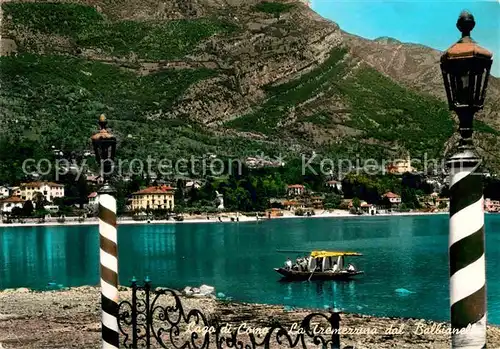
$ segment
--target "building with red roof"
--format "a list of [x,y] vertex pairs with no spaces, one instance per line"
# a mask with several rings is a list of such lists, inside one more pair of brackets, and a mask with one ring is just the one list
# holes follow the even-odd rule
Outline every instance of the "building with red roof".
[[333,189],[334,188],[340,191],[342,191],[342,183],[339,181],[334,180],[330,180],[325,183],[326,186]]
[[52,202],[56,198],[61,198],[65,196],[64,186],[65,185],[47,181],[37,181],[35,182],[21,183],[20,188],[20,195],[23,200],[30,200],[34,201],[38,195],[42,194],[47,202]]
[[299,196],[305,193],[305,189],[304,185],[298,184],[294,184],[292,185],[288,185],[287,192],[289,197],[290,196]]
[[25,201],[19,197],[15,196],[13,196],[8,198],[2,199],[0,201],[0,211],[3,213],[10,213],[15,207],[22,208],[23,208]]
[[401,197],[398,195],[392,192],[387,192],[381,197],[389,199],[389,202],[392,204],[397,205],[401,203]]
[[169,210],[173,210],[175,205],[174,202],[174,197],[175,189],[171,187],[166,185],[160,186],[154,186],[143,189],[132,194],[132,210],[136,211],[145,210],[159,210],[164,209]]

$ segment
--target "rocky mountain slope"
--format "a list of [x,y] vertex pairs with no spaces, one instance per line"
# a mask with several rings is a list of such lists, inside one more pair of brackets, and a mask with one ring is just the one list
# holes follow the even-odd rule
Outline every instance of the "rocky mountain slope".
[[[334,23],[319,16],[300,2],[291,1],[189,0],[164,2],[153,0],[81,0],[73,2],[3,2],[2,41],[8,39],[13,55],[2,57],[0,77],[3,86],[0,96],[3,107],[0,116],[0,142],[8,155],[4,155],[4,161],[20,156],[14,144],[22,140],[26,152],[36,157],[52,145],[65,149],[79,150],[88,147],[88,136],[94,131],[96,115],[106,112],[120,138],[120,153],[122,157],[164,156],[172,158],[194,154],[215,153],[225,156],[240,156],[264,152],[271,157],[279,153],[294,154],[313,151],[335,158],[393,158],[408,151],[414,157],[441,157],[454,141],[456,122],[444,102],[444,93],[438,63],[440,52],[420,45],[403,44],[391,39],[368,40],[345,33]],[[495,156],[499,132],[500,82],[492,77],[485,110],[478,116],[476,140],[491,167],[500,168]]]

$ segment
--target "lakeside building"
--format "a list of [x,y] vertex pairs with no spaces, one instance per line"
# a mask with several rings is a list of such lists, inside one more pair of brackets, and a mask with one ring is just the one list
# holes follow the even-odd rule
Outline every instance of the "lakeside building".
[[383,198],[387,198],[391,204],[392,205],[397,205],[401,204],[401,197],[398,195],[392,192],[387,192],[381,197]]
[[375,205],[367,203],[368,202],[363,201],[360,206],[361,211],[367,214],[372,215],[373,215],[377,214],[377,209],[375,206]]
[[162,186],[157,186],[149,187],[145,189],[139,191],[132,194],[132,202],[131,206],[133,211],[148,210],[156,210],[160,209],[173,210],[175,205],[174,204],[174,195],[175,189],[169,186],[164,185]]
[[19,186],[9,187],[10,192],[10,196],[15,196],[20,197],[21,195],[21,190]]
[[310,205],[308,206],[311,206],[315,209],[323,209],[324,207],[324,198],[320,196],[311,196],[310,199]]
[[52,202],[56,198],[61,198],[65,196],[64,189],[64,185],[52,182],[43,181],[36,181],[38,182],[21,183],[20,190],[20,197],[24,200],[29,200],[33,201],[40,192],[48,202]]
[[283,213],[281,209],[277,208],[270,208],[272,209],[268,209],[265,211],[266,217],[271,218],[282,217],[283,215]]
[[200,189],[202,186],[203,185],[201,181],[197,180],[190,180],[185,183],[185,189],[189,190],[194,189]]
[[421,196],[418,197],[418,200],[423,209],[424,209],[431,212],[435,212],[449,208],[449,198],[439,198],[439,194],[435,192],[434,192],[429,195],[425,195]]
[[0,198],[5,198],[9,197],[10,191],[8,187],[6,186],[0,186]]
[[388,165],[387,164],[386,171],[390,174],[396,174],[401,175],[408,172],[411,173],[415,172],[415,170],[412,166],[410,157],[408,156],[406,160],[399,160],[395,161]]
[[500,212],[500,201],[496,200],[491,200],[490,198],[486,198],[484,201],[484,210],[487,212]]
[[[366,214],[373,215],[377,214],[377,209],[375,205],[367,202],[361,199],[360,203],[359,210],[357,209],[358,212],[362,212]],[[347,209],[351,210],[355,209],[353,202],[353,199],[344,199],[343,201],[342,199],[341,207],[347,207]]]
[[92,192],[92,193],[88,195],[88,205],[98,205],[98,193],[96,192]]
[[288,197],[289,196],[299,196],[304,194],[305,193],[305,189],[304,185],[298,184],[294,184],[292,185],[288,185],[287,190]]
[[330,180],[326,182],[325,185],[326,186],[332,189],[337,189],[338,191],[342,191],[342,183],[339,181],[334,180]]
[[305,207],[305,203],[301,200],[288,200],[283,202],[283,205],[285,209],[290,211],[294,211],[298,209],[304,209]]
[[353,206],[352,203],[353,199],[342,199],[340,204],[339,207],[341,209],[348,210]]
[[17,207],[22,209],[25,202],[25,200],[21,199],[22,198],[15,196],[13,196],[8,198],[2,199],[0,201],[0,210],[2,214],[5,213],[11,213],[13,209]]

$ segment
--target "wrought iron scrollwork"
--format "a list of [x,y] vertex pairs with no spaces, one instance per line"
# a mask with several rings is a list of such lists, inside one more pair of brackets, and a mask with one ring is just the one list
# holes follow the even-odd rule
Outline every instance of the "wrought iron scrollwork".
[[178,292],[169,288],[152,289],[150,280],[146,279],[143,286],[138,286],[137,281],[132,279],[132,301],[125,300],[121,302],[119,308],[119,329],[122,334],[121,343],[126,348],[177,348],[202,349],[215,348],[219,349],[228,348],[248,349],[269,348],[275,345],[285,348],[301,348],[316,347],[336,349],[340,349],[340,341],[339,330],[340,316],[337,312],[308,314],[300,323],[287,328],[275,320],[265,326],[242,329],[240,324],[223,323],[217,315],[207,315],[197,309],[185,310]]

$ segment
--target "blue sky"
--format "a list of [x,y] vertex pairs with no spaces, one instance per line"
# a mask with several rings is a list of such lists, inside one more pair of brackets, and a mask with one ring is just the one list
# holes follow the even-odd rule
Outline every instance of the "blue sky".
[[500,77],[500,0],[486,0],[454,1],[450,0],[438,1],[428,0],[424,1],[406,0],[395,1],[371,0],[312,0],[311,7],[322,16],[338,23],[343,30],[366,38],[373,39],[384,36],[392,37],[404,42],[420,43],[441,50],[445,50],[460,38],[460,33],[456,27],[456,22],[461,11],[465,9],[470,11],[475,17],[476,25],[471,36],[480,45],[493,52],[494,61],[492,71],[493,76]]

